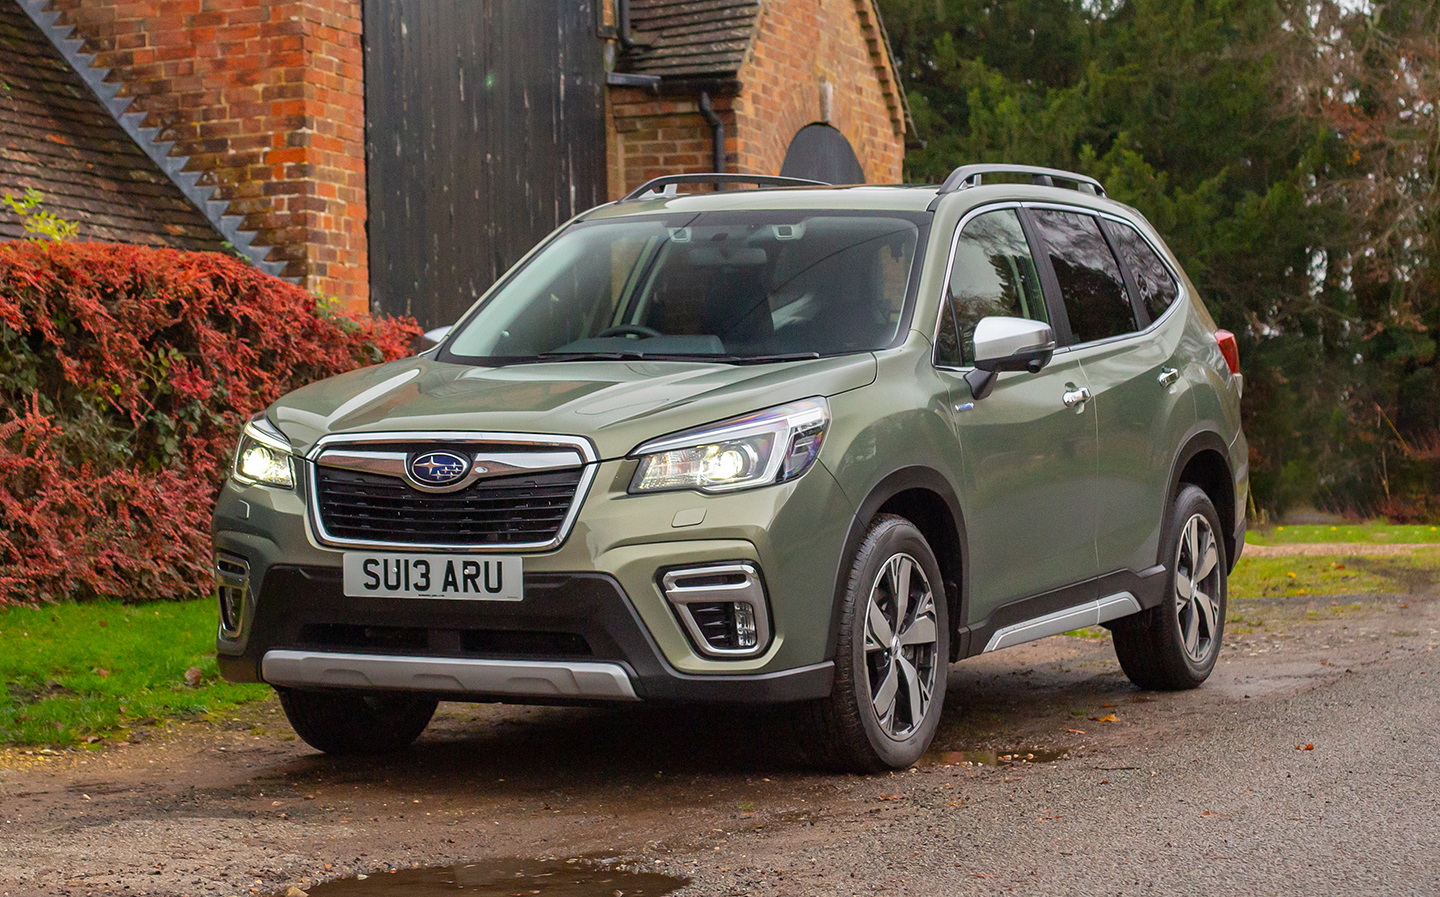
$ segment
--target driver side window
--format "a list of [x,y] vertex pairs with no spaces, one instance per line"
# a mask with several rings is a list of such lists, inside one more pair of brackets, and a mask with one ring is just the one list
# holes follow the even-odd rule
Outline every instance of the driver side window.
[[957,239],[936,342],[936,360],[939,365],[959,367],[974,364],[973,333],[978,320],[987,316],[1019,317],[1050,323],[1037,270],[1016,211],[1010,208],[982,214],[967,223]]

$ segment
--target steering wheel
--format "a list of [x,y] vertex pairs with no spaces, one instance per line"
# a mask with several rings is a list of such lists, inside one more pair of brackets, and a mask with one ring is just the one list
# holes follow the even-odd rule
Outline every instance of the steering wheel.
[[629,336],[638,337],[642,339],[658,337],[663,335],[660,331],[644,325],[634,324],[626,324],[611,327],[597,334],[595,338],[602,338],[616,336]]

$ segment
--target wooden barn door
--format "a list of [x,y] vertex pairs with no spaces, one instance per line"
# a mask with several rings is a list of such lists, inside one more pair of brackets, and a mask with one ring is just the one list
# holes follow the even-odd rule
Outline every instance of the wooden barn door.
[[364,0],[364,23],[369,264],[372,311],[416,316],[426,328],[452,323],[499,275],[563,220],[605,200],[604,78],[603,43],[596,35],[596,0]]

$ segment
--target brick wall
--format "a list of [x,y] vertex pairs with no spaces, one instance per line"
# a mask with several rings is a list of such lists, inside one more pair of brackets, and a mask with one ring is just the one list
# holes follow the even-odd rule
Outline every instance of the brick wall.
[[[608,193],[611,199],[617,199],[651,178],[670,173],[711,171],[713,167],[712,129],[699,112],[698,98],[658,97],[654,92],[636,88],[610,88],[610,105]],[[726,126],[727,169],[757,173],[751,169],[737,168],[735,150],[739,142],[731,97],[712,96],[712,107]]]
[[130,110],[147,113],[146,125],[160,127],[159,139],[177,141],[171,153],[190,157],[188,170],[204,172],[201,183],[219,187],[215,198],[231,201],[230,212],[245,215],[244,229],[258,230],[257,244],[273,246],[269,258],[287,262],[286,273],[319,295],[337,297],[348,311],[368,311],[363,80],[360,0],[54,0],[65,24],[75,26],[99,65],[115,70],[111,77],[123,84],[121,95],[136,98]]
[[758,31],[739,76],[744,87],[734,106],[740,140],[735,148],[738,168],[751,173],[778,174],[791,140],[802,127],[822,120],[822,81],[833,85],[833,109],[829,122],[849,140],[870,183],[900,183],[904,149],[905,116],[902,97],[889,64],[888,55],[871,0],[771,0],[762,6]]

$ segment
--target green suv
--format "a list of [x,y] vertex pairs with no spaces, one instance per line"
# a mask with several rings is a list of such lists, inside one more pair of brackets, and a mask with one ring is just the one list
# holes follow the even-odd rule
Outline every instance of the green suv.
[[[575,218],[534,248],[424,354],[318,382],[285,396],[247,424],[213,518],[221,668],[229,680],[272,684],[299,736],[325,752],[374,752],[404,747],[425,728],[439,700],[536,702],[785,702],[830,765],[862,771],[913,764],[936,732],[951,662],[1084,626],[1109,626],[1123,671],[1142,689],[1196,687],[1215,666],[1225,622],[1226,577],[1243,545],[1248,478],[1235,337],[1217,328],[1174,256],[1144,218],[1080,174],[1023,166],[960,167],[939,187],[845,187],[741,175],[673,175]],[[757,187],[686,193],[682,185],[735,181]]]

